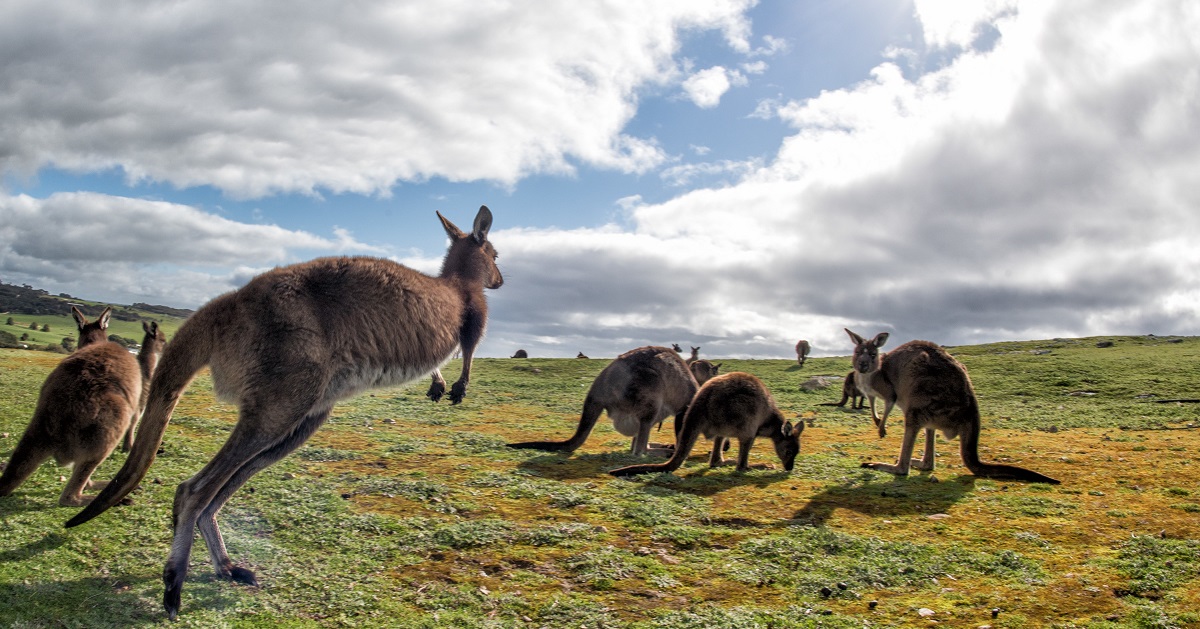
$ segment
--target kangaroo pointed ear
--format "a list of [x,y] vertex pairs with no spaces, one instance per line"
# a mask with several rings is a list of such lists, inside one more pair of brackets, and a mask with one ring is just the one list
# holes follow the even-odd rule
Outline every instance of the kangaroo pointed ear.
[[487,239],[487,235],[491,227],[493,218],[492,214],[486,205],[481,205],[474,222],[472,235],[478,244],[483,244]]
[[864,338],[845,327],[844,329],[851,339],[856,345],[862,344],[866,341]]
[[718,363],[714,365],[714,371],[715,371],[719,370],[723,363]]
[[464,234],[459,228],[441,214],[440,211],[435,212],[442,223],[448,236],[452,239],[462,238]]
[[88,323],[84,314],[75,306],[71,306],[72,315],[76,322],[78,328],[82,329]]
[[871,342],[878,348],[883,346],[886,342],[890,334],[886,332],[880,332]]
[[111,316],[111,307],[104,310],[101,314],[98,320],[101,329],[107,329]]

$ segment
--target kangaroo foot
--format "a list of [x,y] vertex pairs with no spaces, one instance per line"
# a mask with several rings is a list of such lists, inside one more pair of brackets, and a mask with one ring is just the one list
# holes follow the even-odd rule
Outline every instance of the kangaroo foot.
[[426,397],[437,403],[443,396],[445,392],[445,382],[434,382],[427,391]]
[[249,586],[258,586],[259,584],[254,573],[246,568],[235,566],[232,567],[228,578],[234,582]]
[[449,396],[449,398],[452,404],[456,405],[462,402],[466,394],[466,384],[457,381],[452,387]]

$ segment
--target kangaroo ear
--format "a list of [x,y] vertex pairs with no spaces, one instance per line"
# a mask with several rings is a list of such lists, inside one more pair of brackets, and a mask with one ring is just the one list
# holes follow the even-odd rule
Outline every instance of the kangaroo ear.
[[874,338],[872,342],[877,348],[883,346],[889,337],[889,333],[885,332],[881,332]]
[[104,310],[101,314],[98,320],[101,329],[107,329],[111,315],[111,307]]
[[863,344],[865,341],[865,339],[847,328],[843,328],[847,333],[851,339],[856,345]]
[[452,239],[462,238],[464,234],[459,228],[441,214],[440,211],[435,212],[442,223],[448,236]]
[[77,327],[81,329],[88,323],[84,314],[75,306],[71,306],[72,315],[77,323]]
[[482,245],[487,239],[487,235],[492,224],[493,217],[486,205],[481,205],[474,222],[472,235],[478,244]]
[[719,370],[723,363],[718,363],[714,365],[714,370]]

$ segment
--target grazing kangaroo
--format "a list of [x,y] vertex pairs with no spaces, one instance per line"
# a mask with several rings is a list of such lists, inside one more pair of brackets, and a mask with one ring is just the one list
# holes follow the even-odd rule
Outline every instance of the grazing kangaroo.
[[767,388],[757,377],[743,372],[733,372],[712,378],[702,386],[691,403],[683,420],[673,455],[665,463],[633,465],[610,471],[615,477],[649,473],[673,471],[682,466],[701,434],[714,441],[709,462],[710,467],[717,467],[724,464],[723,452],[729,439],[735,438],[739,440],[737,471],[749,471],[748,456],[754,440],[760,436],[772,438],[777,454],[786,470],[792,470],[795,459],[800,450],[800,436],[804,429],[803,422],[794,426],[783,418]]
[[131,444],[133,423],[137,420],[144,382],[139,362],[153,369],[154,356],[163,346],[155,323],[155,335],[147,333],[141,352],[136,360],[122,345],[108,341],[105,334],[111,315],[111,309],[106,308],[96,321],[89,323],[81,310],[71,307],[79,332],[78,348],[52,370],[42,387],[33,417],[0,478],[0,496],[7,496],[23,483],[46,459],[53,457],[59,465],[73,465],[72,473],[58,501],[62,506],[81,506],[89,503],[93,497],[83,496],[84,490],[101,488],[104,484],[90,481],[91,474],[112,452],[124,436],[127,450]]
[[495,263],[496,253],[487,236],[492,223],[491,211],[481,207],[468,234],[437,213],[451,242],[439,277],[432,277],[385,259],[365,257],[330,257],[278,268],[261,274],[236,291],[219,296],[200,308],[184,323],[166,349],[152,381],[148,403],[131,455],[113,480],[90,505],[65,524],[71,528],[94,518],[129,493],[146,473],[154,459],[172,413],[183,391],[203,366],[210,366],[215,393],[239,406],[239,418],[225,444],[202,470],[178,486],[173,507],[174,539],[164,569],[164,605],[170,618],[176,618],[196,527],[201,531],[218,578],[256,585],[254,573],[231,562],[215,517],[230,496],[255,474],[298,448],[324,423],[336,401],[371,388],[409,382],[432,372],[445,363],[458,347],[463,351],[462,373],[448,394],[453,403],[461,402],[468,387],[472,358],[486,326],[487,307],[483,288],[499,288],[504,281]]
[[588,356],[587,356],[581,352],[579,352],[576,357],[578,359],[588,359]]
[[[616,430],[622,435],[633,437],[630,453],[640,456],[649,453],[649,436],[652,428],[660,424],[670,415],[675,416],[677,434],[684,413],[698,388],[697,379],[676,352],[664,347],[648,346],[629,351],[617,357],[599,373],[586,395],[580,421],[575,434],[566,441],[538,441],[507,444],[512,448],[572,452],[582,445],[596,424],[602,412],[606,411]],[[665,454],[667,449],[656,449]]]
[[810,352],[810,343],[806,340],[799,340],[796,345],[795,349],[799,366],[801,367],[805,364],[806,358]]
[[699,360],[699,353],[700,347],[691,347],[691,356],[685,361],[689,364]]
[[[864,408],[866,397],[861,394],[855,381],[855,371],[850,371],[843,380],[842,397],[840,401],[835,403],[831,402],[819,403],[816,405],[825,406],[833,406],[844,407],[849,399],[851,409],[859,409]],[[878,426],[878,420],[876,420],[876,426]]]
[[[980,461],[978,448],[981,420],[977,399],[965,368],[938,345],[925,341],[910,341],[885,354],[878,351],[888,338],[888,333],[881,333],[869,341],[846,328],[855,345],[853,361],[858,389],[870,399],[872,415],[881,437],[885,435],[886,418],[893,406],[898,404],[904,415],[905,430],[897,464],[863,463],[862,466],[903,476],[908,474],[911,465],[922,471],[934,470],[934,430],[940,430],[946,439],[960,438],[960,453],[964,464],[974,475],[989,478],[1059,484],[1058,480],[1017,466],[987,463]],[[925,429],[925,448],[922,459],[914,462],[911,457],[920,430]],[[874,404],[877,397],[885,401],[882,417],[876,419]]]
[[528,353],[523,349],[518,349],[511,358],[528,358]]

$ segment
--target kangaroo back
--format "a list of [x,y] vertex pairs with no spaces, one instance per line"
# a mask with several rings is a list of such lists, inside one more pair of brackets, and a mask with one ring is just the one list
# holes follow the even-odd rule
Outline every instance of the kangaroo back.
[[125,462],[114,478],[94,500],[64,524],[69,528],[82,524],[99,515],[126,497],[145,476],[155,458],[173,411],[182,393],[201,368],[208,364],[212,351],[211,327],[214,323],[212,315],[223,311],[222,305],[229,300],[228,295],[218,298],[197,312],[182,325],[171,343],[167,344],[151,380],[144,413],[138,426],[133,446]]

